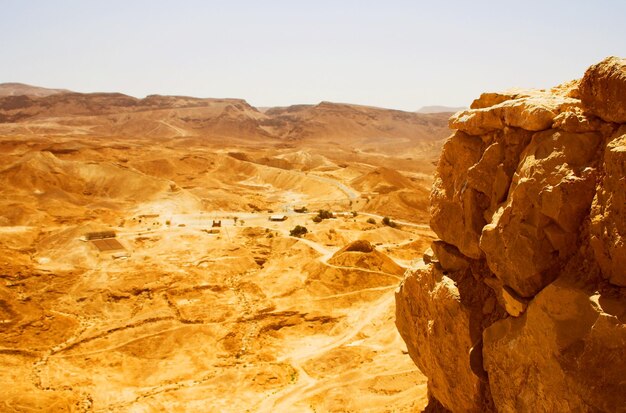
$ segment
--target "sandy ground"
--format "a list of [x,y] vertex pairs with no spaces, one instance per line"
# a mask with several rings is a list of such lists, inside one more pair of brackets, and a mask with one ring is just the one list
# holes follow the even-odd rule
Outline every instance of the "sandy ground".
[[[312,148],[222,147],[165,142],[157,149],[140,140],[103,141],[63,137],[22,140],[11,138],[0,139],[2,152],[0,222],[0,411],[65,411],[330,412],[417,412],[426,405],[426,380],[411,361],[395,328],[393,294],[407,267],[415,264],[433,236],[421,214],[413,214],[408,205],[401,215],[390,217],[400,225],[394,228],[380,224],[385,212],[367,207],[390,193],[414,191],[422,197],[418,180],[409,181],[414,171],[403,172],[406,181],[391,177],[372,160],[341,164]],[[90,231],[113,230],[125,250],[102,252],[83,237]],[[320,168],[284,169],[254,161],[269,157],[316,161]],[[343,246],[361,238],[376,246],[376,253],[338,252]],[[315,212],[298,213],[293,210],[304,205],[311,211],[323,208],[346,214],[314,224]],[[298,224],[310,230],[303,238],[291,237],[288,232]],[[399,187],[382,195],[371,188],[395,185]],[[287,220],[273,223],[268,217],[283,213]],[[234,152],[246,154],[253,161],[237,159]]]

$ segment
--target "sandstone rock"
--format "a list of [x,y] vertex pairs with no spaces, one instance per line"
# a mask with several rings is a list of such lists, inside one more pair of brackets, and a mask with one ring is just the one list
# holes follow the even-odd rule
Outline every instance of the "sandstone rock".
[[626,123],[626,59],[615,57],[609,57],[601,62],[590,67],[585,74],[580,85],[580,92],[582,103],[590,112],[608,122]]
[[602,183],[598,187],[593,203],[591,215],[591,244],[594,250],[596,258],[602,270],[603,274],[611,283],[621,286],[626,286],[626,175],[626,126],[622,126],[616,133],[607,146],[604,157],[605,173]]
[[552,126],[554,118],[560,113],[579,104],[576,99],[556,95],[552,95],[535,91],[530,93],[531,95],[503,101],[495,105],[478,109],[471,109],[459,112],[450,118],[449,123],[450,128],[460,130],[472,135],[480,135],[501,129],[505,126],[516,127],[531,131],[540,131],[548,129]]
[[579,89],[580,85],[580,79],[571,80],[554,87],[549,90],[550,94],[563,96],[572,98],[580,100],[580,93]]
[[623,373],[626,369],[626,301],[623,296],[612,297],[597,293],[589,293],[563,282],[557,281],[544,289],[530,304],[526,313],[521,318],[509,318],[496,322],[485,330],[483,351],[485,367],[489,375],[490,388],[498,410],[504,412],[533,411],[559,412],[582,411],[603,411],[610,412],[625,411],[626,383],[623,378]]
[[428,264],[434,261],[437,261],[434,252],[432,248],[428,248],[423,254],[423,260],[425,264]]
[[464,270],[469,267],[469,260],[459,252],[457,248],[440,240],[437,240],[432,243],[432,252],[433,250],[437,260],[441,266],[445,271],[459,271]]
[[603,130],[603,122],[599,119],[592,115],[584,114],[581,108],[573,107],[555,117],[554,122],[554,127],[568,132],[579,133],[599,131]]
[[484,94],[472,103],[470,110],[458,113],[450,119],[450,126],[457,130],[444,146],[431,195],[431,226],[440,239],[431,243],[436,263],[407,276],[396,296],[396,323],[415,363],[429,378],[429,395],[433,408],[444,408],[454,412],[485,411],[626,412],[626,288],[626,185],[626,127],[613,122],[626,122],[625,59],[610,58],[589,69],[582,81],[571,81],[548,90],[513,91]]
[[477,207],[480,202],[480,196],[477,191],[467,187],[467,179],[465,171],[480,160],[483,150],[483,143],[481,139],[470,136],[462,132],[456,132],[444,145],[444,151],[439,163],[431,195],[431,227],[442,240],[457,247],[463,254],[473,258],[478,258],[482,255],[478,245],[481,230],[485,224],[481,209]]
[[443,270],[433,265],[429,265],[407,276],[396,294],[396,324],[409,349],[409,353],[422,372],[429,377],[429,391],[445,407],[453,411],[484,411],[484,407],[490,403],[489,394],[484,388],[486,377],[482,365],[482,353],[481,330],[493,320],[503,318],[504,312],[495,306],[488,315],[483,314],[483,304],[491,299],[495,301],[492,290],[480,283],[476,283],[470,270],[451,272],[444,276]]
[[452,129],[456,129],[475,136],[480,135],[497,130],[501,129],[505,126],[500,111],[493,110],[491,108],[479,109],[472,109],[459,112],[452,116],[449,121],[449,127]]
[[492,92],[482,93],[480,97],[474,100],[470,106],[470,109],[482,109],[497,105],[507,101],[525,97],[529,97],[529,94],[524,91],[516,89],[512,89],[504,92]]
[[523,297],[531,297],[553,280],[557,274],[555,270],[575,249],[578,227],[587,212],[592,199],[595,185],[594,169],[589,167],[593,162],[600,136],[594,133],[574,134],[554,130],[536,134],[522,156],[523,160],[520,164],[511,185],[507,202],[494,215],[492,222],[484,227],[480,243],[490,268],[504,283]]
[[509,126],[516,127],[531,131],[540,131],[550,128],[555,117],[562,109],[562,107],[568,103],[566,99],[552,98],[544,97],[546,98],[525,98],[510,102],[503,103],[500,111],[501,115],[504,119],[504,123]]
[[488,207],[482,213],[485,222],[491,222],[494,213],[501,204],[506,200],[513,175],[519,163],[520,155],[530,141],[532,133],[522,129],[506,127],[503,131],[499,131],[491,135],[490,145],[484,152],[479,162],[467,170],[467,178],[468,186],[482,193],[488,199]]
[[509,288],[504,285],[501,280],[494,277],[492,278],[485,278],[484,281],[494,291],[497,300],[510,316],[519,317],[526,309],[528,304],[528,300],[523,299],[516,294]]
[[405,278],[396,297],[396,324],[409,349],[409,353],[421,371],[429,377],[429,391],[448,409],[479,412],[481,405],[481,381],[470,369],[470,350],[481,337],[476,332],[472,335],[470,331],[470,313],[461,303],[459,290],[453,280],[431,265]]

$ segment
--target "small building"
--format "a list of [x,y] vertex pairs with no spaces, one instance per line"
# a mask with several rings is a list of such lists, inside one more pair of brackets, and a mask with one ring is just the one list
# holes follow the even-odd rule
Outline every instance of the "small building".
[[115,231],[110,230],[112,231],[89,232],[84,235],[84,238],[88,241],[96,240],[101,239],[115,238],[117,236],[116,235]]
[[281,221],[285,221],[287,220],[287,216],[285,215],[271,215],[269,218],[270,221],[273,221],[277,222]]

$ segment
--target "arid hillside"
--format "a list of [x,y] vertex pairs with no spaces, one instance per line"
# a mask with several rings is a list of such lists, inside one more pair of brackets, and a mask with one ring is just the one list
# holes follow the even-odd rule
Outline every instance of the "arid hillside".
[[[427,222],[427,200],[436,158],[448,132],[447,115],[423,115],[352,105],[326,103],[260,111],[241,100],[158,96],[137,99],[126,95],[65,93],[46,96],[16,95],[0,97],[0,403],[0,411],[108,411],[271,412],[416,411],[427,405],[425,378],[413,364],[394,325],[393,292],[407,269],[434,239]],[[292,232],[299,227],[307,228],[305,233]]]
[[21,83],[0,83],[0,97],[9,96],[20,96],[24,95],[34,97],[43,97],[61,93],[68,93],[71,91],[64,89],[53,89],[34,86],[29,85]]
[[[5,137],[6,166],[13,160],[24,161],[17,156],[32,149],[49,152],[64,159],[81,160],[86,152],[103,161],[108,155],[121,155],[107,160],[125,163],[124,151],[138,149],[158,142],[159,147],[192,148],[206,155],[229,154],[235,171],[243,164],[250,174],[254,168],[285,175],[285,171],[314,172],[347,183],[382,168],[397,171],[410,185],[382,184],[375,188],[360,188],[362,198],[353,201],[364,203],[364,210],[409,220],[417,212],[424,219],[424,202],[431,184],[435,163],[444,140],[450,133],[446,122],[451,113],[420,114],[354,105],[323,102],[318,105],[299,105],[286,108],[271,108],[261,112],[240,99],[204,99],[188,97],[153,95],[140,99],[117,93],[80,94],[70,92],[45,96],[15,95],[0,97],[0,135]],[[178,161],[171,159],[144,159],[141,164],[125,165],[152,176],[152,170],[161,178],[175,179]],[[228,182],[231,175],[227,169],[223,182]],[[101,148],[107,155],[98,155]]]
[[471,108],[450,118],[450,126],[457,131],[444,144],[431,195],[430,223],[438,238],[424,258],[430,263],[408,271],[396,296],[396,324],[417,366],[428,377],[429,411],[480,412],[626,412],[626,250],[626,59],[612,57],[590,67],[581,79],[547,90],[521,90],[484,94],[472,103]]
[[256,139],[266,141],[279,140],[288,142],[293,140],[354,145],[365,151],[403,153],[407,148],[414,152],[418,149],[439,148],[435,143],[448,133],[446,122],[451,113],[421,114],[354,105],[323,102],[317,105],[299,105],[286,108],[271,108],[262,112],[239,99],[205,99],[186,97],[153,95],[140,99],[117,93],[41,93],[35,88],[25,89],[19,94],[21,89],[5,87],[7,93],[0,93],[0,121],[4,124],[1,131],[26,134],[33,133],[67,134],[80,132],[85,135],[159,138],[192,137],[211,140],[225,138],[233,140]]

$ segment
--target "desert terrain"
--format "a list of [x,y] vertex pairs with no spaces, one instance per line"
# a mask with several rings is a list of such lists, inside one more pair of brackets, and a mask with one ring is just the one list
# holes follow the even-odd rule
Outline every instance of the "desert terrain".
[[[242,100],[155,96],[139,99],[120,94],[84,94],[10,84],[0,88],[0,411],[32,411],[363,412],[415,412],[427,405],[426,380],[412,361],[394,323],[394,293],[406,270],[416,264],[435,236],[428,226],[428,198],[441,145],[448,135],[447,113],[420,114],[329,102],[259,110]],[[308,230],[301,238],[289,234],[298,224]],[[335,214],[331,219],[315,219],[321,209]]]

